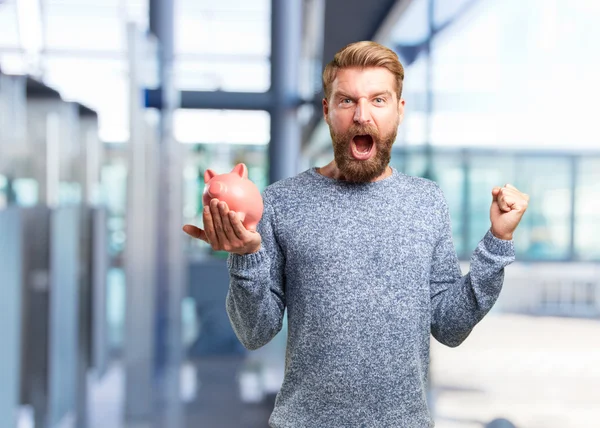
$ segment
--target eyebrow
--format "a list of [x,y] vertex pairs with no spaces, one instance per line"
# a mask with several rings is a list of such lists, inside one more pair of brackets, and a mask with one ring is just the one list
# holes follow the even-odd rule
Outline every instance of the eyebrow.
[[355,98],[344,92],[338,91],[339,92],[336,92],[332,95],[336,98]]
[[[391,98],[393,96],[391,92],[387,90],[383,91],[381,91],[376,93],[372,95],[369,96],[372,98],[378,97],[384,95],[385,95]],[[335,98],[347,98],[354,99],[355,97],[341,91],[336,92],[334,95]]]
[[381,92],[379,92],[371,96],[373,97],[377,97],[382,95],[386,95],[391,98],[393,96],[391,92],[387,90]]

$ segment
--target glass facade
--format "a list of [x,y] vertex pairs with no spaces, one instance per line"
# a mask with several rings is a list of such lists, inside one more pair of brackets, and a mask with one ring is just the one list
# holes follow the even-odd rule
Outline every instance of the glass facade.
[[576,179],[575,216],[575,224],[574,226],[577,258],[581,260],[600,260],[600,157],[592,158],[581,158],[578,164]]
[[[591,47],[590,42],[600,36],[597,24],[598,6],[592,2],[579,0],[567,3],[532,0],[525,2],[515,0],[467,2],[455,0],[430,2],[425,0],[417,0],[412,2],[385,44],[397,50],[406,67],[405,92],[407,111],[401,141],[409,145],[430,143],[441,146],[517,148],[559,150],[567,146],[572,149],[591,149],[597,147],[600,136],[593,115],[595,100],[600,94],[600,88],[596,81],[600,66],[598,50]],[[433,36],[430,43],[431,55],[427,54],[427,37],[428,33],[427,8],[428,3],[435,4]],[[428,93],[431,97],[431,105],[427,104]]]
[[229,0],[216,2],[205,0],[183,0],[177,3],[177,21],[175,38],[176,42],[175,84],[178,89],[185,90],[263,92],[270,88],[270,0],[245,1]]
[[439,1],[417,0],[411,3],[384,43],[396,50],[405,66],[404,97],[406,101],[405,118],[399,129],[394,164],[408,175],[425,176],[438,182],[450,204],[455,242],[460,257],[466,260],[489,226],[489,212],[492,187],[510,183],[531,196],[530,206],[516,233],[515,242],[518,260],[547,261],[579,260],[586,261],[599,260],[600,236],[598,226],[600,215],[598,176],[600,153],[597,149],[600,135],[592,115],[599,88],[595,75],[599,70],[600,51],[590,48],[589,41],[600,34],[592,16],[597,16],[598,6],[590,2],[578,0],[568,4],[531,0],[524,3],[516,0],[470,2],[462,0]]
[[[496,151],[480,149],[460,149],[434,148],[432,155],[432,169],[430,178],[437,182],[444,192],[451,212],[453,232],[457,253],[466,260],[490,226],[489,214],[492,188],[510,183],[529,195],[531,199],[527,212],[515,233],[515,247],[518,259],[522,261],[600,261],[600,198],[600,153],[594,155],[535,152]],[[424,147],[395,148],[391,163],[406,174],[424,177],[427,163]]]
[[534,197],[523,220],[523,229],[519,231],[520,235],[516,242],[517,255],[526,255],[534,259],[563,260],[571,258],[570,249],[570,227],[572,215],[572,197],[571,170],[572,166],[571,158],[525,157],[519,157],[516,161],[518,175],[516,185]]

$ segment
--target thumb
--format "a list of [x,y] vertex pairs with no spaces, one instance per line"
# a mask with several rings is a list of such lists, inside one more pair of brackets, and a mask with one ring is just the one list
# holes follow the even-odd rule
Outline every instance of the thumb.
[[201,229],[195,226],[187,224],[182,227],[183,231],[192,237],[198,239],[208,242],[205,232]]
[[497,186],[492,189],[492,195],[494,198],[495,199],[498,195],[501,189],[502,188]]

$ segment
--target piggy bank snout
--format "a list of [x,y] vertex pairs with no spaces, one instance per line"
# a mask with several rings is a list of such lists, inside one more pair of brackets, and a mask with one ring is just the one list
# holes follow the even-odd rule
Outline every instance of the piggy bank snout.
[[226,190],[226,187],[224,183],[217,181],[216,182],[212,182],[208,187],[207,191],[210,197],[218,198],[224,194]]

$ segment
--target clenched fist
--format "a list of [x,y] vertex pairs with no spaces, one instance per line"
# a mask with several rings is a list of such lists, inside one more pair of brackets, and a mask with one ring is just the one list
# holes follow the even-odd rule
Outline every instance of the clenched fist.
[[527,208],[529,201],[529,195],[521,192],[515,187],[507,183],[504,187],[494,187],[492,191],[493,200],[490,209],[491,231],[494,236],[500,239],[507,240],[511,240],[514,232]]

